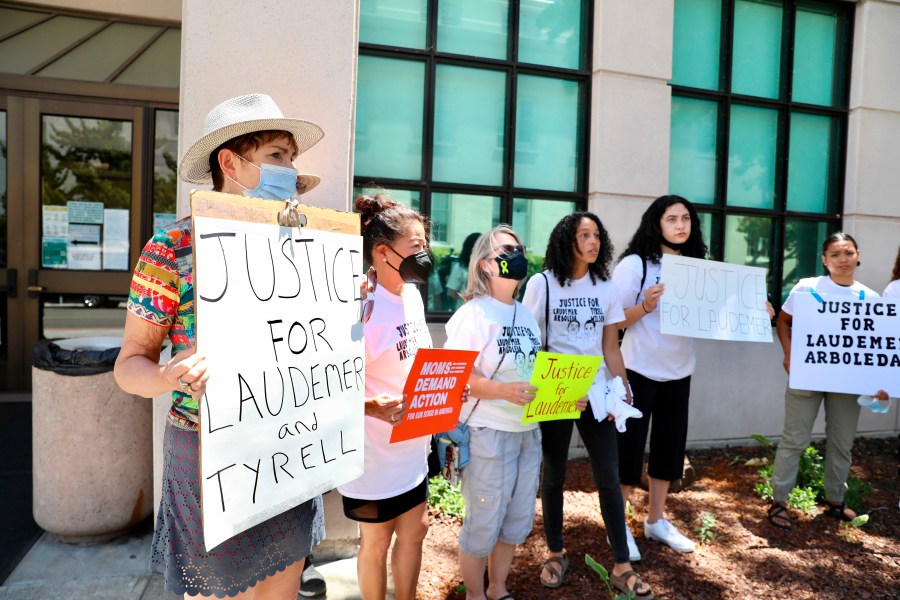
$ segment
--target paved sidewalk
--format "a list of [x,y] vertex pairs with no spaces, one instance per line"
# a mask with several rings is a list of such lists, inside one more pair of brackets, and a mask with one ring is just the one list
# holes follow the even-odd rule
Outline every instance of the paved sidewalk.
[[[84,546],[64,544],[45,532],[0,587],[0,600],[173,600],[180,597],[165,592],[162,575],[149,572],[148,565],[152,532],[148,526],[134,533],[103,544]],[[356,574],[356,558],[315,565],[326,579],[328,591],[326,598],[330,600],[360,600]]]

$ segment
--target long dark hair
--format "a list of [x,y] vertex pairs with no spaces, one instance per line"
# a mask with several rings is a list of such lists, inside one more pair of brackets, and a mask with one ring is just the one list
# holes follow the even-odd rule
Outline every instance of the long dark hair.
[[363,238],[363,249],[364,257],[371,265],[374,249],[379,245],[384,244],[389,246],[397,239],[405,235],[407,223],[411,220],[420,221],[425,231],[426,239],[429,238],[430,225],[428,219],[410,208],[393,200],[388,193],[381,193],[374,195],[359,195],[355,202],[355,208],[361,215],[361,227]]
[[704,259],[708,253],[708,248],[703,240],[699,217],[695,207],[686,199],[676,195],[667,195],[657,198],[643,214],[639,226],[624,252],[620,255],[620,260],[626,256],[635,254],[651,262],[658,263],[661,259],[662,253],[660,247],[663,239],[660,224],[662,218],[666,210],[672,205],[681,204],[688,210],[691,220],[691,232],[681,251],[682,256]]
[[891,277],[891,281],[900,279],[900,247],[898,247],[898,251],[897,256],[895,260]]
[[459,263],[463,266],[467,268],[469,264],[474,246],[481,233],[475,232],[468,235],[464,240],[461,251],[458,258]]
[[600,236],[600,246],[598,258],[595,262],[588,264],[588,271],[593,285],[597,280],[606,281],[609,277],[609,265],[613,257],[614,250],[607,231],[600,220],[595,214],[585,211],[578,211],[562,218],[556,225],[550,234],[543,263],[543,268],[551,271],[562,287],[572,278],[574,253],[577,247],[576,231],[582,219],[587,218],[597,225]]

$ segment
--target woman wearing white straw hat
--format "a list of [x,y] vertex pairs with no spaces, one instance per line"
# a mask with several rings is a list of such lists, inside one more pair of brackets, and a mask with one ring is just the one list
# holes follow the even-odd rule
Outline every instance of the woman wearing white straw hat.
[[[212,597],[296,599],[305,558],[324,536],[324,514],[320,496],[258,525],[205,552],[200,507],[198,434],[199,416],[198,401],[204,393],[207,377],[205,358],[195,353],[195,321],[190,218],[185,218],[159,230],[143,249],[132,279],[122,347],[115,368],[116,380],[125,391],[146,397],[172,392],[172,403],[165,432],[163,490],[152,547],[151,568],[164,573],[166,590],[189,597]],[[270,96],[250,93],[219,104],[207,115],[203,135],[185,152],[179,167],[180,178],[192,183],[213,184],[214,191],[282,201],[296,195],[301,182],[292,160],[319,141],[324,135],[319,125],[303,120],[285,118]],[[174,357],[164,365],[159,365],[160,349],[166,335],[171,339]]]

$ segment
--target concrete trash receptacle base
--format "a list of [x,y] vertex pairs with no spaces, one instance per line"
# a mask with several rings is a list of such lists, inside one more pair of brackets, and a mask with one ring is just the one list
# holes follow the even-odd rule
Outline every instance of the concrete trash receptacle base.
[[82,376],[67,376],[33,367],[32,411],[33,415],[33,516],[38,525],[64,542],[77,543],[95,543],[114,538],[127,532],[152,512],[152,450],[151,401],[124,392],[118,387],[111,372]]

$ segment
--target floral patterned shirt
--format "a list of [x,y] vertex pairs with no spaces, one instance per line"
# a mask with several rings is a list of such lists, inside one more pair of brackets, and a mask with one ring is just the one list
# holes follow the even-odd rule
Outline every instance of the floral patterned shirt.
[[[194,345],[196,333],[194,303],[192,240],[190,218],[184,218],[160,229],[144,247],[134,271],[127,304],[127,308],[131,313],[155,326],[167,328],[173,355]],[[198,402],[191,396],[180,391],[173,391],[171,415],[177,423],[187,428],[195,429],[199,419]]]

